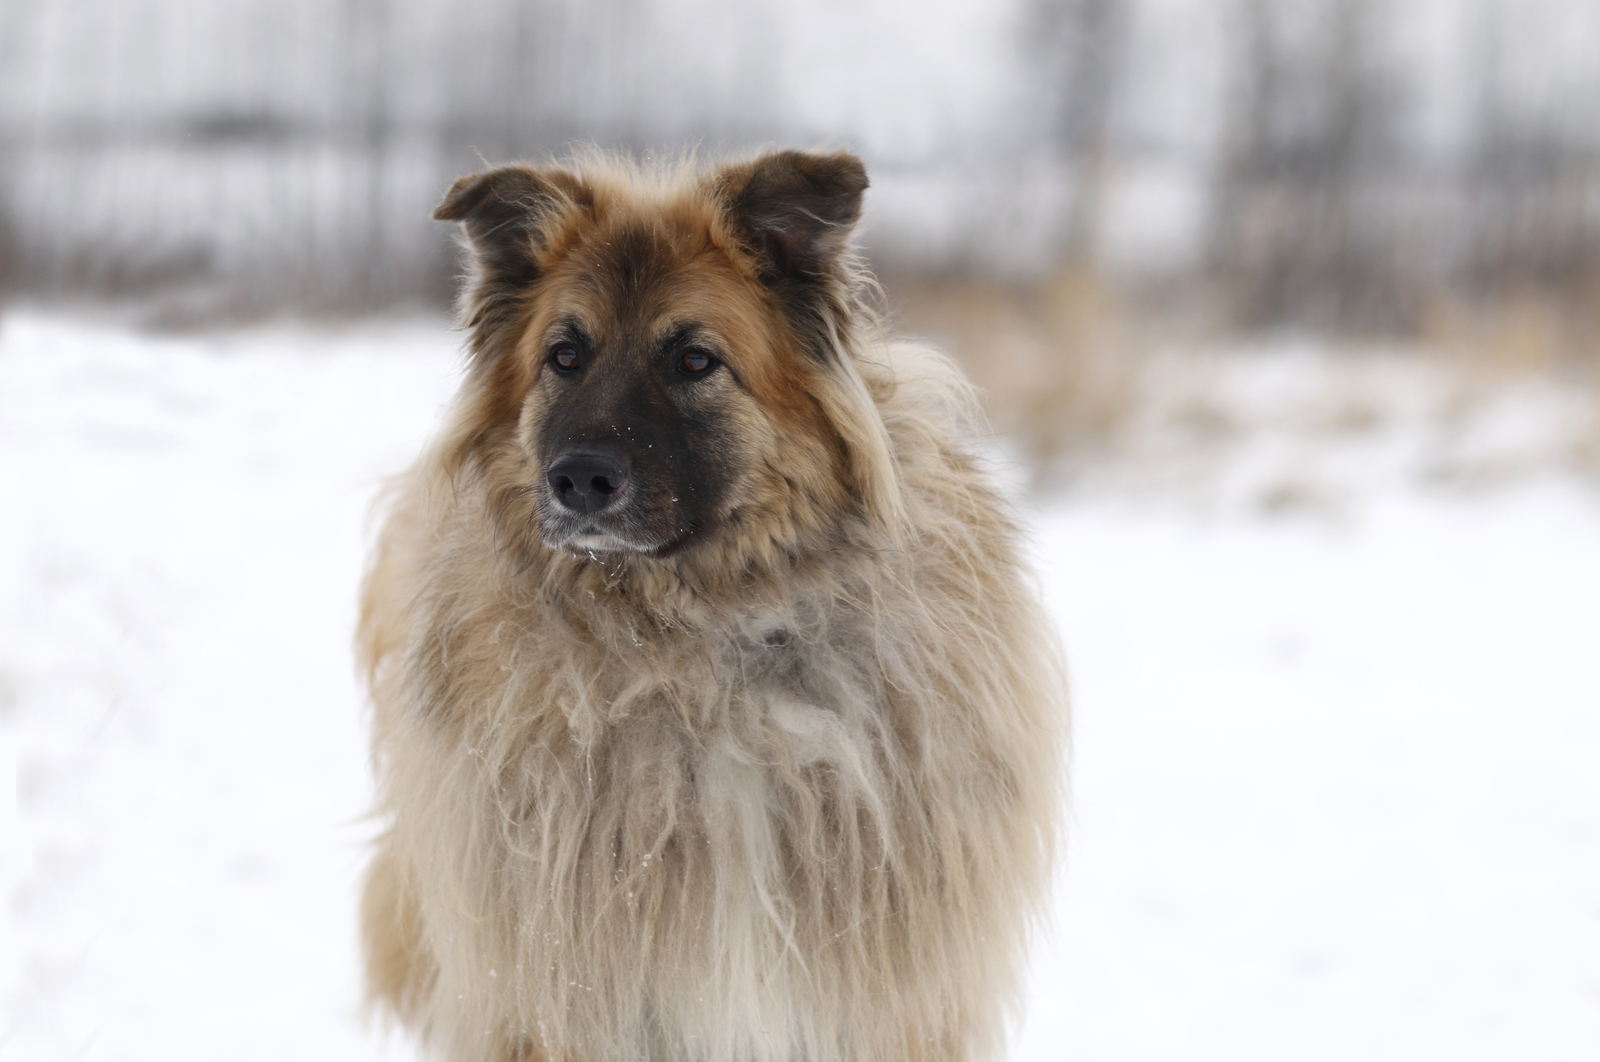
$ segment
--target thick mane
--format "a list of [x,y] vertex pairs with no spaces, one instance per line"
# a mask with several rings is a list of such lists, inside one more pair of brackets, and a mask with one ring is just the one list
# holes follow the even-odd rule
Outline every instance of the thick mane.
[[[860,301],[865,275],[852,265],[827,281],[828,363],[816,395],[860,486],[851,504],[797,521],[793,534],[741,525],[673,556],[581,556],[528,543],[526,501],[496,476],[495,448],[513,444],[483,426],[510,358],[495,352],[472,371],[440,438],[396,492],[365,591],[360,645],[372,686],[381,807],[394,818],[368,887],[367,918],[372,988],[454,1060],[543,1058],[557,1062],[893,1062],[968,1058],[997,1049],[1025,938],[1049,872],[1064,712],[1062,673],[1049,627],[1018,564],[1017,529],[969,448],[975,403],[956,370],[932,351],[886,338]],[[723,216],[688,168],[662,172],[590,159],[576,167],[600,211],[612,197],[666,211],[705,201],[713,230]]]

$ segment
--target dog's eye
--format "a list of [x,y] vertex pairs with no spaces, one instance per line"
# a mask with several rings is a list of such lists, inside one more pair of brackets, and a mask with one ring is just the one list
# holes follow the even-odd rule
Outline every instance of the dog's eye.
[[551,350],[550,357],[551,364],[561,372],[571,372],[579,368],[581,361],[579,354],[575,346],[569,343],[563,343],[556,346]]
[[714,360],[708,353],[697,348],[690,348],[683,353],[679,362],[679,370],[688,375],[702,375],[712,367]]

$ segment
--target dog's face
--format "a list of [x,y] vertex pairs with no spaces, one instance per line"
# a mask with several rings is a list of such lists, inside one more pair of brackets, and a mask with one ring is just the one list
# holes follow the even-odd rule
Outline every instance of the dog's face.
[[[763,366],[790,362],[783,338],[765,326],[760,293],[702,233],[642,225],[636,217],[595,230],[551,269],[527,335],[523,357],[536,365],[520,418],[523,443],[539,473],[538,528],[547,545],[585,551],[671,552],[717,526],[749,491],[747,482],[772,433],[756,390]],[[786,365],[792,375],[803,375],[803,366]]]
[[786,152],[720,171],[674,192],[643,194],[627,182],[513,165],[458,180],[435,216],[464,221],[477,272],[467,301],[476,352],[477,424],[468,441],[490,459],[505,483],[501,502],[554,550],[667,557],[736,532],[761,535],[781,549],[808,515],[846,505],[855,488],[849,456],[821,398],[839,356],[830,334],[846,280],[837,260],[867,184],[859,161],[848,155],[820,156]]

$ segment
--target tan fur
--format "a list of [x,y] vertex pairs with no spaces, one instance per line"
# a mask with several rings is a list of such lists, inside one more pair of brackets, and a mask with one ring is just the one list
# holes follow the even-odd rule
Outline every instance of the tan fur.
[[[359,646],[370,679],[380,808],[390,823],[371,868],[363,907],[370,992],[447,1060],[598,1062],[872,1062],[973,1059],[994,1051],[1049,870],[1066,717],[1053,638],[1020,565],[1014,518],[968,450],[971,397],[952,369],[928,350],[885,340],[857,298],[862,278],[843,257],[824,302],[830,361],[812,356],[759,277],[746,242],[728,228],[717,189],[744,171],[650,171],[592,157],[561,178],[572,194],[549,206],[537,284],[514,304],[487,306],[482,276],[465,306],[478,358],[438,439],[396,489],[365,589]],[[743,386],[708,382],[700,394],[733,428],[741,472],[714,533],[672,556],[579,555],[546,547],[533,529],[534,431],[549,401],[532,338],[558,314],[693,314],[722,338]],[[593,279],[610,242],[644,230],[657,281],[626,307]]]

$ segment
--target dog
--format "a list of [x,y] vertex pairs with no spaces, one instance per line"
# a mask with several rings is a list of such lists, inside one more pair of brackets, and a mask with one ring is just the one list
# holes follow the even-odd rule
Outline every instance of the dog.
[[960,1062],[996,1052],[1049,877],[1061,788],[1067,705],[1057,646],[1022,561],[1006,486],[973,455],[974,399],[957,372],[936,353],[890,337],[871,307],[875,287],[849,245],[868,179],[852,154],[779,151],[706,169],[589,155],[560,166],[504,165],[456,180],[433,217],[460,224],[470,268],[461,302],[470,362],[440,434],[393,490],[365,583],[357,647],[370,688],[381,834],[361,904],[368,993],[442,1059],[464,1062]]

